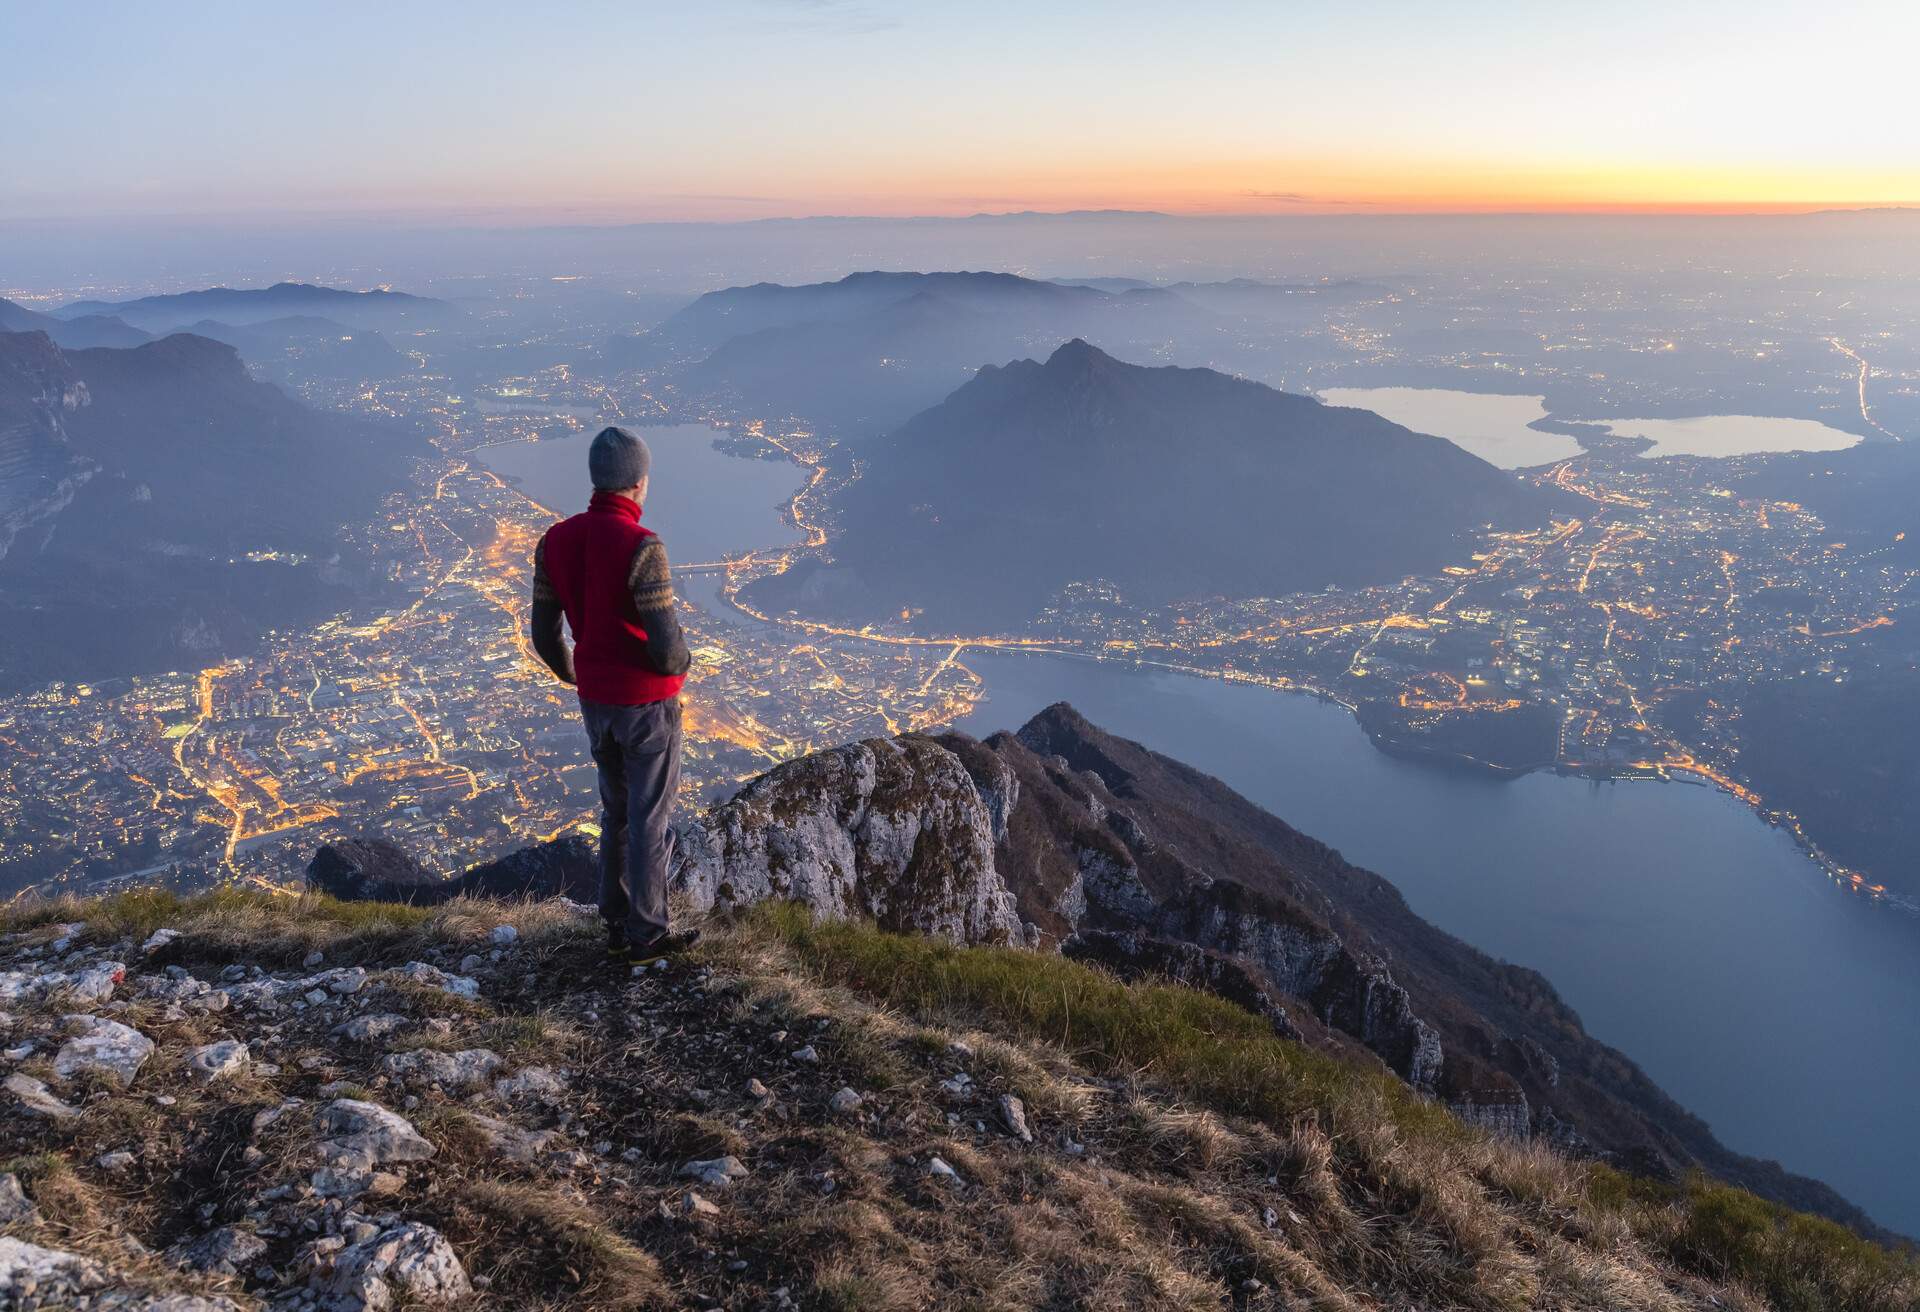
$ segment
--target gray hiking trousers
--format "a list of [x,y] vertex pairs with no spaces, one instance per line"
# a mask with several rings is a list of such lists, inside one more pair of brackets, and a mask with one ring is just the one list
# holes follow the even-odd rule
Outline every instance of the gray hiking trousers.
[[612,936],[625,936],[630,944],[643,946],[668,933],[667,886],[672,843],[668,820],[679,782],[682,735],[682,707],[678,698],[636,706],[607,705],[582,699],[580,704],[598,773],[601,808],[601,912]]

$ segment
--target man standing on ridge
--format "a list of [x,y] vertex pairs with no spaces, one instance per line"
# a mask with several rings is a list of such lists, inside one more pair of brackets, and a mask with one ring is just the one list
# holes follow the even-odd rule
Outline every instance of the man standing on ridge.
[[[531,640],[535,651],[561,681],[576,687],[598,774],[601,803],[601,911],[608,927],[608,959],[635,965],[649,964],[692,943],[698,932],[670,933],[666,892],[672,839],[667,822],[679,781],[682,730],[681,689],[691,660],[674,608],[668,560],[660,538],[640,522],[649,481],[650,451],[636,433],[610,426],[594,437],[588,458],[593,491],[588,509],[550,527],[534,552]],[[569,650],[562,633],[563,616],[575,643]]]

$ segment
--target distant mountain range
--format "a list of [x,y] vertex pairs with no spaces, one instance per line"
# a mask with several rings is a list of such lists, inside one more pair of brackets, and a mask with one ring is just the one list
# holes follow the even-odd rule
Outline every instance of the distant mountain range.
[[44,332],[56,346],[73,349],[96,347],[131,347],[152,339],[151,334],[134,327],[122,319],[102,314],[80,314],[70,319],[32,310],[0,297],[0,332],[11,333]]
[[1383,298],[1385,289],[1362,283],[1286,286],[1247,281],[1155,287],[1133,280],[1045,281],[996,272],[863,272],[829,283],[792,286],[764,283],[707,293],[648,333],[614,338],[603,351],[611,368],[679,369],[688,390],[726,396],[751,410],[794,415],[853,434],[884,432],[945,396],[984,364],[1037,353],[1076,336],[1119,354],[1201,364],[1234,347],[1228,330],[1237,319],[1308,322],[1335,299]]
[[128,349],[61,349],[44,332],[0,334],[0,672],[0,683],[12,686],[178,667],[245,644],[265,628],[335,613],[355,595],[354,562],[337,537],[340,524],[376,515],[381,496],[404,481],[411,457],[425,448],[406,433],[298,404],[274,387],[254,380],[232,346],[182,333]]
[[863,474],[835,503],[842,527],[832,564],[808,562],[757,587],[771,604],[869,619],[915,609],[940,630],[1003,629],[1030,619],[1071,581],[1105,580],[1136,604],[1157,605],[1188,596],[1247,596],[1389,581],[1460,560],[1474,530],[1490,523],[1519,526],[1541,522],[1548,506],[1518,481],[1442,439],[1417,435],[1370,412],[1336,407],[1208,370],[1129,365],[1076,338],[1041,363],[1029,359],[984,369],[952,395],[863,452]]
[[291,316],[320,316],[357,328],[430,327],[456,320],[461,312],[445,301],[381,289],[363,292],[283,281],[263,289],[235,289],[223,287],[146,297],[122,302],[78,301],[58,308],[53,316],[69,321],[85,316],[114,316],[138,328],[155,333],[169,332],[206,319],[234,325],[248,325]]

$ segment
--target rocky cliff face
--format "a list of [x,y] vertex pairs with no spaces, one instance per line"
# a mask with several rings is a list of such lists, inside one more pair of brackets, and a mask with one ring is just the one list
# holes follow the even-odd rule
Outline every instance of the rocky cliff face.
[[4,558],[19,534],[57,514],[71,502],[76,490],[92,474],[94,466],[71,449],[63,423],[67,415],[90,403],[88,391],[63,354],[43,332],[10,335],[6,349],[0,349],[0,558]]

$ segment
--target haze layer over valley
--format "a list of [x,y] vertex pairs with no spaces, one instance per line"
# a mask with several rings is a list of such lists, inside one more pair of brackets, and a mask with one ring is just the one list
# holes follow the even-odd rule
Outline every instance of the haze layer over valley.
[[[1311,692],[1353,715],[1381,750],[1491,796],[1522,771],[1546,786],[1705,784],[1802,846],[1785,865],[1835,913],[1814,940],[1831,977],[1862,993],[1896,953],[1843,957],[1849,915],[1899,916],[1916,885],[1902,736],[1826,727],[1896,723],[1914,676],[1911,507],[1916,298],[1873,254],[1892,249],[1889,216],[1608,226],[1562,220],[1296,225],[1104,216],[444,235],[432,251],[384,233],[352,260],[248,255],[208,276],[83,288],[71,277],[16,288],[0,351],[26,379],[7,421],[21,489],[5,601],[22,619],[1,707],[8,887],[97,888],[124,881],[289,883],[320,845],[374,832],[442,875],[595,822],[570,698],[530,663],[523,636],[528,557],[560,499],[499,471],[523,467],[564,490],[584,435],[615,421],[699,446],[681,478],[752,484],[764,507],[679,490],[663,458],[656,513],[725,505],[724,561],[674,553],[691,647],[687,805],[729,792],[782,761],[864,738],[979,723],[1017,695],[1006,665],[1222,680],[1255,696]],[[1553,459],[1506,468],[1414,426],[1313,399],[1343,386],[1537,396]],[[1809,454],[1655,459],[1607,419],[1746,415],[1815,421],[1858,445]],[[1726,1151],[1780,1157],[1901,1230],[1904,1143],[1856,1161],[1836,1138],[1795,1157],[1802,1103],[1782,1101]],[[1397,819],[1389,790],[1327,815],[1281,813],[1306,833]],[[1725,270],[1673,279],[1662,262],[1709,231],[1738,249]],[[1609,872],[1577,832],[1539,859],[1568,877],[1604,883]],[[1418,910],[1467,942],[1494,928],[1412,893]],[[1250,793],[1256,777],[1197,743],[1184,759]],[[1605,945],[1569,945],[1567,970],[1606,988]],[[1316,762],[1276,739],[1258,770],[1310,773]],[[1713,933],[1712,906],[1674,906],[1676,938]],[[87,519],[88,497],[124,483],[131,512]],[[1782,276],[1807,250],[1834,251],[1829,277]],[[1904,1075],[1863,1055],[1862,1088],[1895,1090]],[[1898,1109],[1865,1092],[1861,1122],[1890,1127]],[[1425,821],[1436,852],[1457,845],[1439,810]],[[1607,826],[1602,807],[1568,807],[1569,825]],[[312,294],[384,287],[420,301]],[[872,272],[876,250],[925,271]],[[1635,1032],[1594,1032],[1636,1060]],[[1380,870],[1418,889],[1428,872]]]

